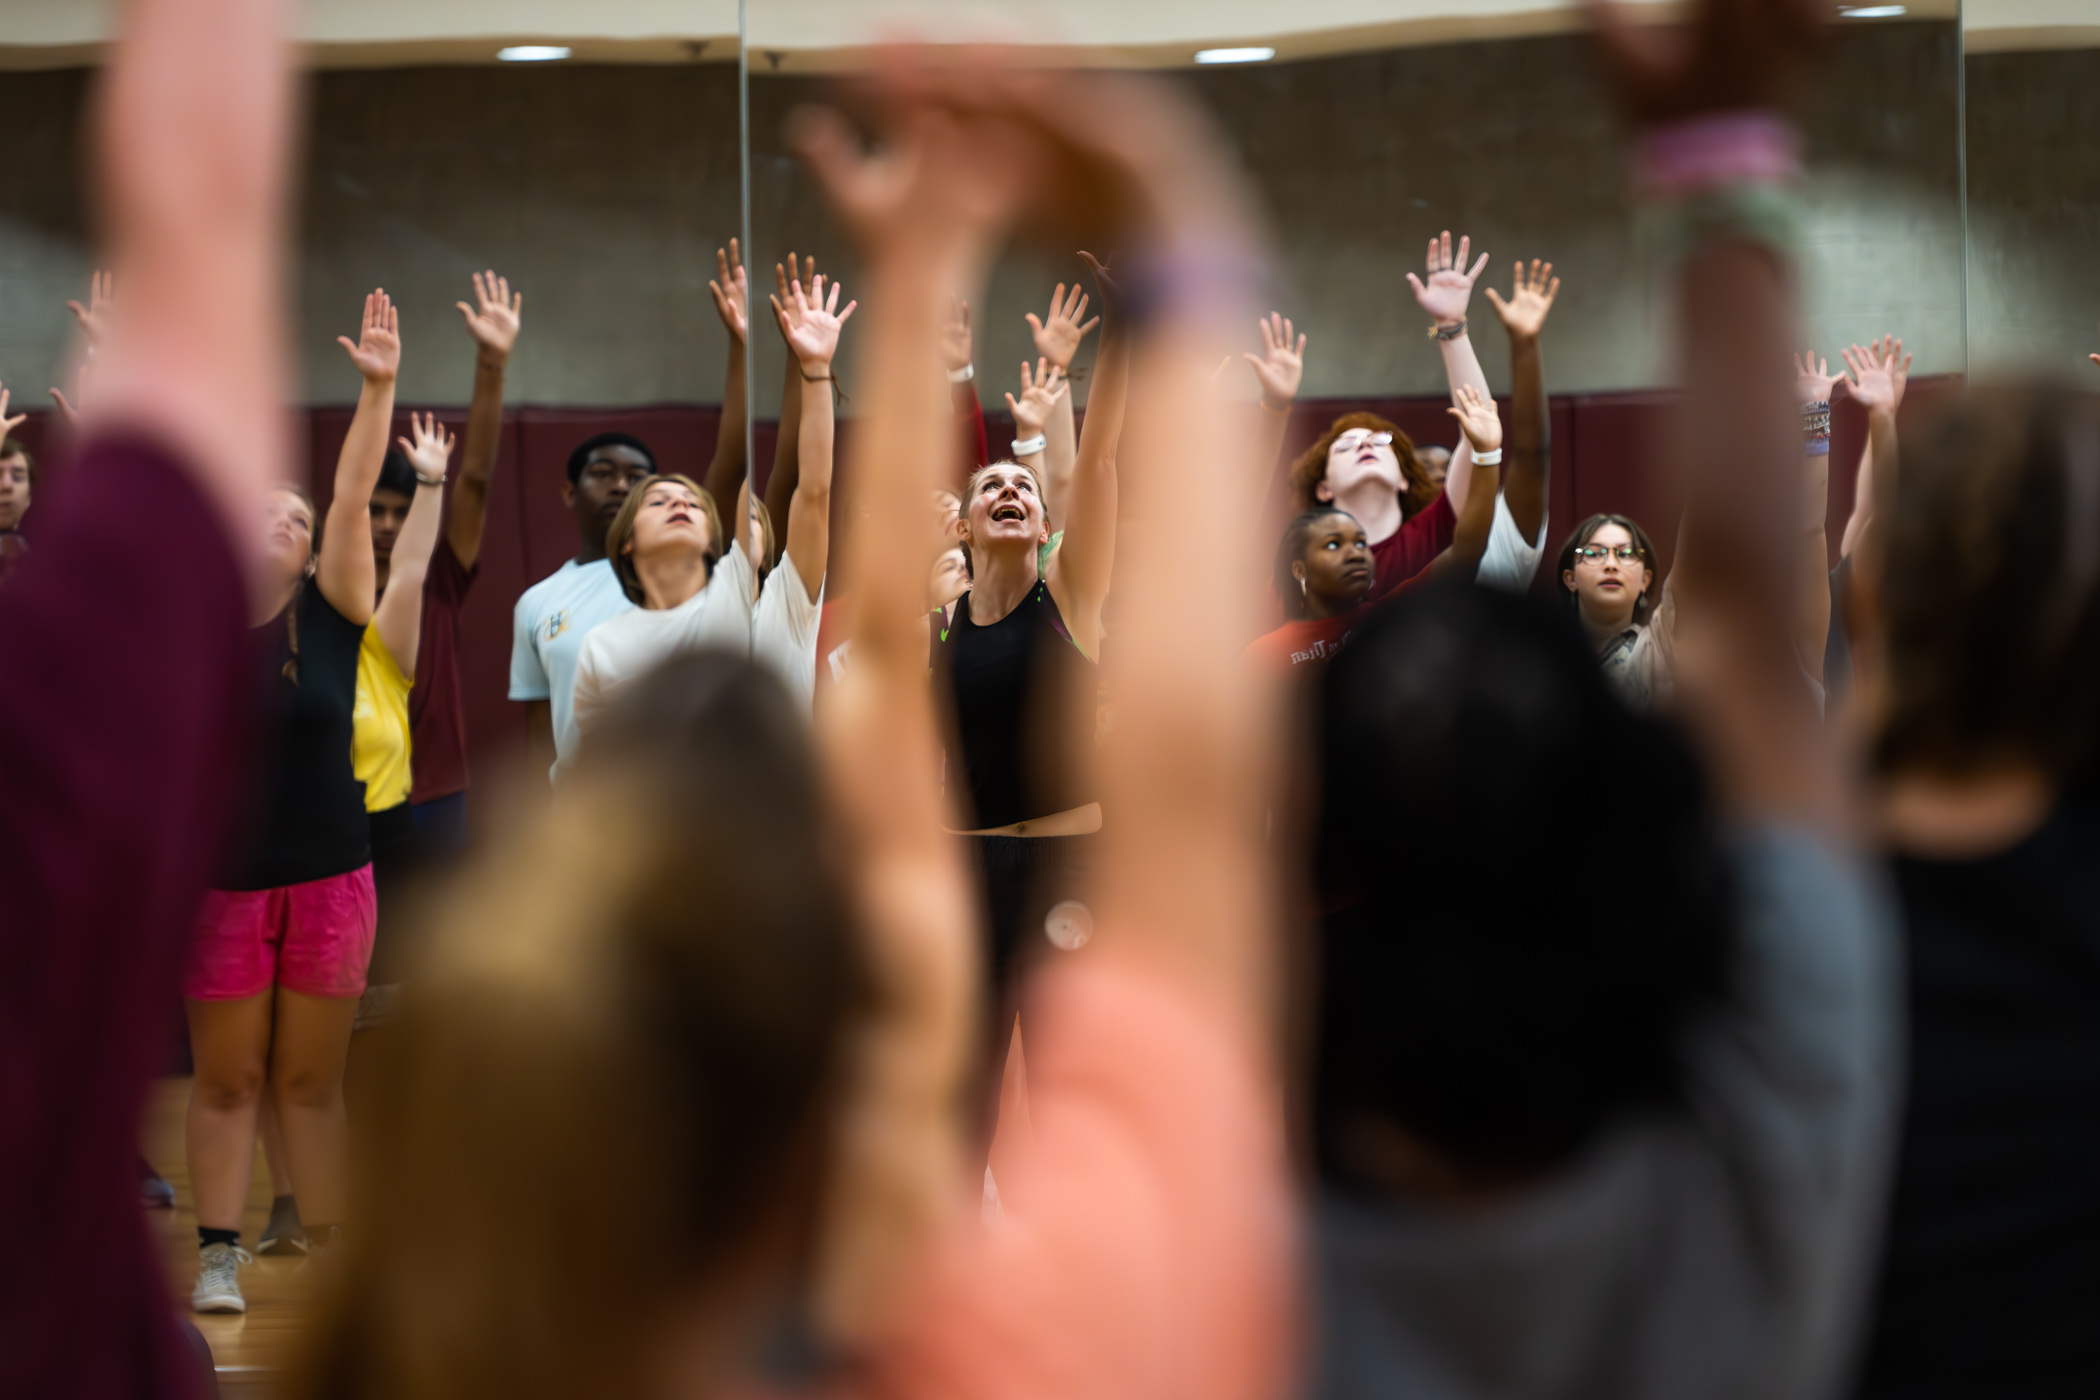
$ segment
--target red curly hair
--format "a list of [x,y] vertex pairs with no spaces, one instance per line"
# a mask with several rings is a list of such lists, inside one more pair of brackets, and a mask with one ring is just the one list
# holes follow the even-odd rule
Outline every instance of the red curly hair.
[[1302,513],[1324,505],[1315,492],[1326,476],[1328,455],[1334,442],[1344,433],[1359,429],[1390,433],[1402,474],[1401,504],[1404,516],[1411,517],[1434,501],[1442,489],[1421,462],[1411,439],[1392,422],[1370,412],[1359,411],[1342,415],[1291,464],[1288,475],[1293,513]]

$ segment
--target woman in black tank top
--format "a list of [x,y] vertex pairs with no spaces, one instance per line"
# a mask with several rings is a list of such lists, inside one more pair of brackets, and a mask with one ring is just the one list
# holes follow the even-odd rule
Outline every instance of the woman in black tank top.
[[[1062,538],[1051,550],[1042,483],[1032,468],[1007,460],[977,470],[962,496],[960,532],[969,555],[972,587],[933,620],[933,665],[955,713],[945,755],[950,828],[972,838],[986,896],[995,1007],[1006,998],[1025,950],[1040,948],[1045,933],[1066,943],[1083,936],[1085,918],[1061,919],[1054,933],[1044,925],[1055,905],[1082,897],[1087,838],[1103,823],[1076,746],[1093,742],[1096,666],[1102,639],[1101,609],[1109,584],[1116,516],[1115,445],[1122,419],[1127,353],[1110,285],[1097,262],[1086,254],[1105,301],[1103,336],[1070,486]],[[1003,1011],[994,1028],[1011,1024]]]

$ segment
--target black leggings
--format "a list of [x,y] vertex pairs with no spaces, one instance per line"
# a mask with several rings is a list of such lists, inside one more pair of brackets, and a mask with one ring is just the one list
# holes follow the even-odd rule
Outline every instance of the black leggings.
[[986,1048],[982,1099],[992,1108],[982,1128],[987,1142],[995,1120],[998,1091],[1022,988],[1030,971],[1042,957],[1055,951],[1045,931],[1047,915],[1061,901],[1088,901],[1097,840],[1095,835],[1039,837],[975,836],[963,838],[971,845],[980,880],[980,917],[986,937]]

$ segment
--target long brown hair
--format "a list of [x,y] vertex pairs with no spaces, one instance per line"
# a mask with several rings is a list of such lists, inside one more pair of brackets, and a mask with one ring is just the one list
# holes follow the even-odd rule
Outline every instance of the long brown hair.
[[1579,522],[1563,541],[1553,575],[1555,585],[1570,607],[1579,607],[1578,595],[1565,584],[1565,576],[1573,567],[1576,549],[1589,543],[1601,529],[1608,525],[1617,525],[1628,533],[1649,576],[1648,586],[1636,599],[1632,616],[1634,624],[1645,624],[1651,614],[1660,590],[1661,574],[1656,551],[1650,538],[1642,527],[1630,517],[1613,513],[1596,513]]
[[719,653],[686,653],[637,681],[586,738],[573,776],[520,830],[500,836],[433,913],[416,995],[374,1064],[360,1134],[356,1229],[292,1393],[315,1400],[559,1400],[646,1392],[652,1343],[675,1310],[713,1303],[726,1314],[768,1283],[787,1284],[812,1245],[852,1035],[872,998],[848,904],[826,856],[815,753],[783,687],[757,666]]
[[1411,517],[1434,502],[1442,489],[1420,460],[1412,440],[1392,422],[1365,410],[1342,415],[1289,466],[1288,475],[1293,511],[1299,515],[1328,503],[1320,500],[1316,490],[1326,477],[1329,453],[1335,441],[1346,432],[1362,429],[1392,434],[1392,445],[1402,472],[1401,503],[1404,517]]
[[297,619],[304,592],[310,581],[311,568],[319,553],[322,520],[313,497],[304,487],[287,482],[279,484],[278,488],[296,496],[306,504],[310,519],[310,543],[309,568],[296,583],[285,613],[289,655],[281,670],[281,675],[295,685],[299,683],[299,647]]
[[705,556],[710,578],[717,563],[732,541],[725,536],[720,512],[711,494],[698,483],[683,474],[660,473],[644,478],[632,488],[607,532],[606,543],[607,556],[627,597],[640,607],[646,600],[631,554],[627,550],[644,497],[654,485],[669,482],[681,484],[693,493],[709,526],[710,540]]
[[2100,414],[2058,385],[2000,385],[1976,389],[1903,450],[1901,469],[1875,516],[1876,596],[1885,632],[1887,705],[1874,757],[1880,767],[1956,773],[2010,760],[2034,763],[2060,783],[2091,759],[2100,707]]

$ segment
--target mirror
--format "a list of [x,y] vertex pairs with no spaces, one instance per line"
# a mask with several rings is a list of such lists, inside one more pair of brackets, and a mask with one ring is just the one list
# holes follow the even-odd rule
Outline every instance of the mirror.
[[[1546,547],[1589,513],[1615,510],[1644,520],[1668,560],[1675,513],[1648,485],[1654,409],[1670,381],[1670,334],[1656,272],[1668,262],[1629,194],[1617,121],[1602,95],[1574,6],[1483,15],[1481,7],[1424,0],[1367,7],[1322,0],[1285,7],[1066,5],[1051,18],[978,2],[846,7],[751,0],[748,17],[754,282],[794,249],[853,286],[853,253],[781,136],[788,113],[863,59],[866,46],[897,34],[1036,44],[1049,62],[1170,70],[1205,100],[1234,139],[1272,219],[1282,271],[1278,310],[1308,337],[1302,381],[1268,507],[1280,528],[1289,508],[1281,467],[1342,411],[1374,409],[1426,445],[1453,446],[1444,365],[1404,278],[1423,271],[1425,243],[1445,230],[1491,258],[1469,307],[1471,339],[1496,394],[1510,392],[1509,343],[1483,290],[1509,295],[1514,262],[1547,259],[1563,284],[1542,340],[1552,436]],[[1809,343],[1835,367],[1843,346],[1896,332],[1913,355],[1914,399],[1927,403],[1964,370],[1959,21],[1953,0],[1843,7],[1826,60],[1801,104],[1808,168],[1801,260]],[[1077,261],[1011,253],[1000,260],[972,317],[977,394],[995,457],[1012,436],[1004,394],[1021,392],[1017,367],[1037,354],[1025,314],[1044,314],[1055,284],[1085,279]],[[787,373],[778,334],[754,337],[754,472],[766,475]],[[1840,402],[1831,475],[1829,548],[1835,564],[1865,425]],[[1083,414],[1092,340],[1074,361],[1072,393]],[[858,370],[850,327],[837,359],[848,395]],[[850,396],[841,404],[841,478],[850,475]],[[1253,375],[1232,366],[1233,393],[1254,398]]]
[[1978,377],[2032,370],[2094,388],[2100,375],[2089,357],[2100,345],[2100,159],[2092,135],[2100,126],[2100,15],[2088,7],[2029,4],[1971,5],[1964,12],[1969,363]]

